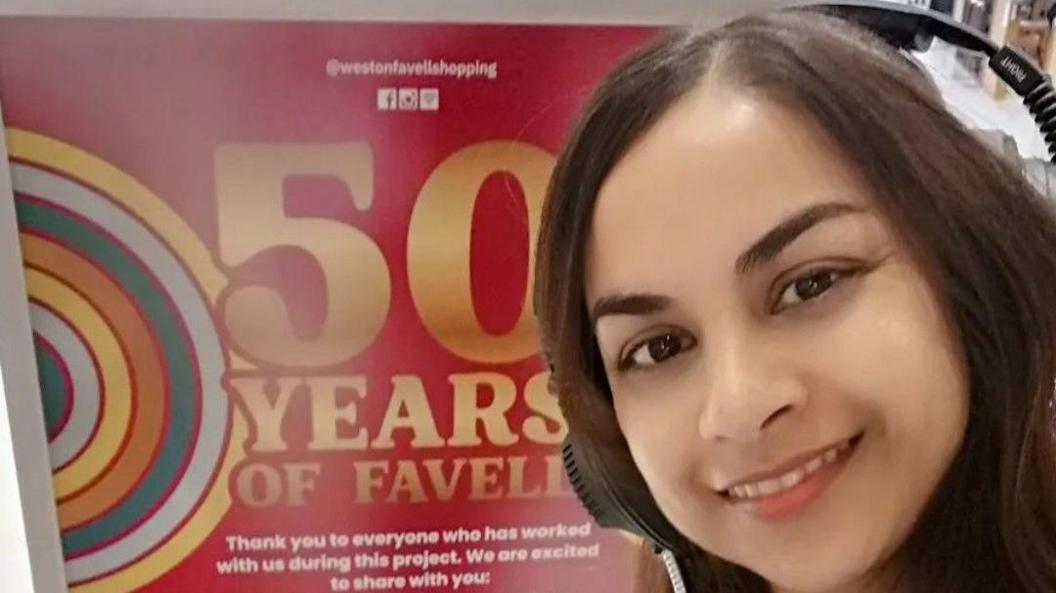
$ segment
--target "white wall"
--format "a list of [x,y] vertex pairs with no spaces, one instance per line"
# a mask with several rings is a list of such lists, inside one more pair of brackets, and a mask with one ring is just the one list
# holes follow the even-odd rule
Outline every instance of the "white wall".
[[4,584],[5,590],[16,591],[32,591],[32,581],[23,511],[21,503],[8,414],[3,383],[2,367],[0,369],[0,510],[0,550],[4,551],[0,556],[0,579]]
[[[64,576],[58,523],[51,478],[40,391],[31,338],[26,295],[9,168],[3,165],[0,169],[0,590],[4,593],[64,593],[67,589]],[[0,134],[0,163],[7,163],[6,141]]]
[[705,23],[742,14],[754,8],[805,3],[797,0],[299,0],[0,0],[0,14],[39,14],[194,17],[310,20],[397,20],[562,23],[567,22],[652,24],[698,22]]

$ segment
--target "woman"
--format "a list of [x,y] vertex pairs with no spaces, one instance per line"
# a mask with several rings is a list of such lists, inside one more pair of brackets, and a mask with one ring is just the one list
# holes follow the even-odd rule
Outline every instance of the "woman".
[[865,31],[815,11],[787,10],[740,20],[712,32],[676,32],[632,56],[601,84],[558,161],[545,206],[537,256],[537,307],[558,393],[571,430],[600,452],[625,486],[648,495],[690,544],[682,554],[701,592],[936,593],[1056,592],[1056,459],[1053,434],[1056,358],[1056,217],[1013,166],[981,145],[944,108],[929,81],[903,56]]

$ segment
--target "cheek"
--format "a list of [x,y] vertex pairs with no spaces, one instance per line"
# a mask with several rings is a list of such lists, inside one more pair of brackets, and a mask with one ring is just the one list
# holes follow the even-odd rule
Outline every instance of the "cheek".
[[667,412],[661,403],[646,404],[641,397],[623,395],[614,391],[613,398],[618,423],[638,468],[652,488],[668,481],[676,474],[675,456],[665,455],[664,450],[669,451],[680,439],[674,439],[669,431],[657,430]]
[[618,422],[636,465],[656,498],[661,499],[674,490],[687,463],[688,447],[693,440],[691,435],[686,432],[686,428],[673,419],[686,416],[675,411],[670,404],[672,398],[658,397],[646,398],[640,395],[624,395],[614,392],[614,404]]
[[881,432],[910,453],[927,455],[928,450],[947,456],[959,444],[966,426],[968,401],[967,371],[963,352],[958,338],[945,319],[943,309],[938,300],[916,275],[903,271],[909,277],[901,283],[893,283],[889,290],[878,294],[876,298],[885,302],[879,314],[862,323],[857,332],[862,336],[848,364],[856,368],[855,379],[860,387],[853,392],[862,394],[882,421]]
[[[711,519],[701,516],[711,505],[706,504],[709,493],[701,490],[700,477],[707,444],[703,442],[697,429],[697,418],[693,411],[692,399],[699,396],[699,388],[695,389],[685,381],[665,382],[662,394],[623,396],[614,391],[614,401],[617,418],[635,463],[659,508],[676,527],[685,529],[701,522],[711,525]],[[717,494],[714,502],[720,502]]]
[[882,445],[880,460],[899,474],[905,515],[908,519],[916,516],[933,494],[961,446],[968,422],[968,386],[959,361],[953,351],[938,344],[921,344],[915,358],[907,351],[901,370],[889,372],[888,388],[881,393],[884,397],[874,403],[882,416],[881,430],[877,431]]
[[[854,471],[849,473],[846,508],[836,515],[844,517],[865,512],[852,534],[861,543],[861,556],[836,559],[862,569],[894,552],[907,538],[962,445],[968,421],[969,387],[965,360],[960,340],[945,318],[943,305],[918,276],[903,269],[897,274],[879,278],[861,309],[832,331],[826,366],[831,383],[816,391],[833,408],[848,411],[865,434]],[[854,503],[855,497],[868,501],[875,492],[886,492],[882,499],[872,498],[869,504]]]
[[659,509],[672,524],[703,550],[735,562],[745,559],[745,555],[739,553],[738,528],[736,520],[732,522],[724,502],[717,494],[713,496],[700,482],[701,463],[705,462],[701,447],[706,447],[696,430],[696,421],[684,409],[675,411],[674,396],[669,401],[652,402],[647,405],[616,401],[617,416],[634,461]]

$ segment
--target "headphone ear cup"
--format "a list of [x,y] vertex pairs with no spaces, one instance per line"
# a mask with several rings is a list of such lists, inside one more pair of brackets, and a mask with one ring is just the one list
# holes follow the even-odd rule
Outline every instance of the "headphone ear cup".
[[562,443],[562,455],[565,471],[578,498],[598,525],[605,528],[615,528],[635,534],[648,540],[659,547],[677,554],[686,552],[690,546],[686,539],[668,522],[648,492],[636,492],[615,480],[598,452],[570,434]]

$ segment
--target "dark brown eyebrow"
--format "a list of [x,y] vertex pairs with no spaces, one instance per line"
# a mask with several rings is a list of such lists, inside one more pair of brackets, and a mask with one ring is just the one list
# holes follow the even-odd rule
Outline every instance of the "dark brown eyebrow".
[[[865,211],[861,207],[845,203],[831,202],[810,206],[791,216],[769,231],[738,257],[736,264],[737,273],[742,275],[775,259],[779,253],[804,233],[821,222],[844,215]],[[599,319],[607,315],[646,315],[662,311],[671,305],[672,300],[668,297],[647,293],[606,295],[595,303],[590,313],[592,324],[596,326]]]
[[592,325],[596,325],[600,318],[607,315],[644,315],[661,311],[671,305],[671,298],[652,294],[628,294],[626,295],[614,295],[601,298],[594,305],[591,312]]
[[804,233],[821,222],[844,215],[863,212],[863,207],[839,202],[830,202],[810,206],[791,216],[769,231],[738,257],[735,268],[738,274],[743,275],[756,268],[772,261],[789,245]]

